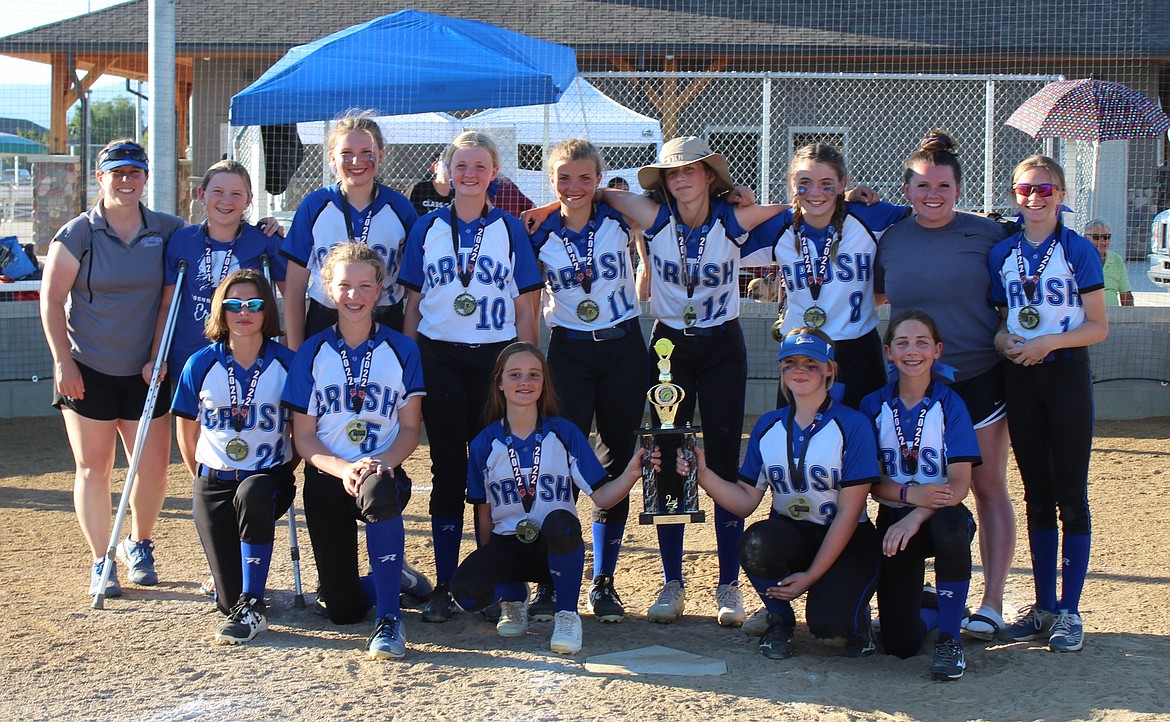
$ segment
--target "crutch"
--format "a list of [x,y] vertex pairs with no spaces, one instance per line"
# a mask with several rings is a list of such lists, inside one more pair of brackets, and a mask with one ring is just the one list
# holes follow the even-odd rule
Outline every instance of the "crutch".
[[[292,560],[294,581],[294,608],[305,608],[305,602],[302,585],[300,565],[300,557],[295,516],[295,486],[294,493],[287,512],[289,532],[290,555]],[[266,254],[261,256],[262,269],[265,279],[271,284],[269,259]]]
[[161,367],[168,353],[177,319],[183,283],[187,270],[187,261],[179,261],[175,289],[165,323],[157,355],[154,363],[144,406],[136,432],[133,449],[129,459],[127,474],[104,561],[98,592],[93,598],[92,609],[104,609],[106,586],[112,572],[115,551],[127,511],[131,491],[147,436],[159,390]]

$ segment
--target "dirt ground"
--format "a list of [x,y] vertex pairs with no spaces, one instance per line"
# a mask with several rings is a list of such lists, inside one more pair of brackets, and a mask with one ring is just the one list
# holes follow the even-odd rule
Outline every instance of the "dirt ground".
[[[170,468],[170,491],[155,538],[161,584],[151,589],[125,585],[125,594],[97,612],[88,606],[88,559],[71,503],[72,462],[59,418],[0,420],[0,606],[0,643],[7,651],[0,662],[0,719],[251,720],[282,718],[344,719],[565,720],[627,719],[962,720],[1170,719],[1170,505],[1160,500],[1170,479],[1170,419],[1098,423],[1090,485],[1096,533],[1082,609],[1088,638],[1081,654],[1055,655],[1038,645],[967,642],[968,675],[954,683],[934,683],[928,676],[929,653],[906,661],[882,655],[856,661],[839,658],[840,645],[816,640],[798,629],[799,656],[778,663],[759,656],[754,639],[714,623],[714,539],[709,525],[690,527],[686,545],[687,614],[678,625],[652,625],[643,617],[662,579],[651,527],[628,526],[616,585],[631,613],[623,624],[603,625],[584,614],[584,650],[571,658],[548,651],[549,624],[533,624],[526,637],[504,640],[478,615],[459,615],[447,625],[421,624],[416,611],[405,614],[409,653],[403,662],[371,662],[361,650],[372,623],[337,628],[311,611],[293,609],[291,562],[283,551],[287,526],[279,529],[270,587],[270,630],[245,646],[216,646],[211,639],[220,618],[197,588],[207,569],[191,521],[190,481],[177,463]],[[725,660],[729,673],[721,676],[599,676],[585,670],[587,656],[660,644]],[[408,558],[425,571],[433,570],[425,512],[428,457],[424,446],[409,462],[417,493],[406,513]],[[1007,591],[1006,613],[1032,599],[1026,546],[1019,544]],[[301,536],[305,589],[315,590],[316,573],[302,519]],[[1023,510],[1018,477],[1012,469],[1010,481],[1018,512]],[[981,582],[977,569],[971,596],[977,601]],[[125,471],[115,471],[118,493]]]

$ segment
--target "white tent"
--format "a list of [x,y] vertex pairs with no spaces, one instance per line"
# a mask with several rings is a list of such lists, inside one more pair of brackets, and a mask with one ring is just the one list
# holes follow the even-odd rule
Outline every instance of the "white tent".
[[[663,140],[660,122],[631,110],[605,95],[578,76],[556,104],[491,109],[463,119],[464,128],[487,131],[500,142],[505,138],[517,145],[533,145],[548,148],[560,141],[572,138],[586,138],[605,153],[607,148],[654,146],[656,152]],[[549,197],[547,173],[543,170],[510,168],[507,159],[516,155],[510,148],[501,148],[504,164],[503,172],[514,180],[529,197],[539,202]],[[637,167],[607,170],[606,178],[618,176],[625,178],[635,192],[641,192],[636,181]]]
[[[462,121],[449,114],[440,112],[428,112],[424,113],[390,116],[379,116],[374,119],[378,124],[386,144],[446,144],[453,140],[463,129]],[[331,128],[335,121],[311,121],[297,124],[297,133],[303,144],[322,144],[328,128]]]

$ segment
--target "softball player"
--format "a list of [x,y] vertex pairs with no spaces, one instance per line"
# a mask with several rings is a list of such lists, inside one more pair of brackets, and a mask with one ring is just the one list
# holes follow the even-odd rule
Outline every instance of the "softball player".
[[[872,488],[878,502],[877,529],[883,538],[883,557],[877,590],[883,649],[903,659],[917,654],[928,632],[937,626],[939,632],[930,669],[935,680],[961,679],[966,667],[960,634],[971,574],[970,544],[974,533],[974,518],[962,502],[970,487],[972,466],[981,462],[974,429],[962,399],[941,382],[931,380],[933,364],[941,355],[943,346],[933,319],[921,311],[909,311],[896,315],[889,323],[884,340],[885,353],[898,372],[895,380],[863,399],[859,410],[875,427],[884,472],[881,483]],[[937,581],[937,610],[921,608],[925,560],[934,556]]]
[[[595,418],[601,443],[609,450],[606,472],[613,478],[623,472],[633,452],[644,405],[646,346],[638,320],[640,311],[629,247],[629,228],[620,214],[595,197],[602,175],[602,158],[589,141],[573,139],[554,146],[549,157],[550,179],[559,200],[559,213],[545,221],[533,235],[533,244],[544,279],[543,317],[551,332],[547,359],[555,378],[567,380],[558,388],[566,416],[588,437]],[[613,578],[629,511],[628,497],[607,510],[597,509],[592,528],[594,555],[593,581],[588,594],[588,608],[600,621],[621,622],[625,611],[614,587]],[[552,600],[552,588],[539,586],[532,610],[534,620],[540,603]]]
[[[285,323],[288,345],[296,351],[305,338],[337,321],[336,307],[326,290],[321,275],[324,259],[331,248],[344,238],[369,245],[377,251],[387,271],[375,316],[376,320],[396,330],[402,330],[401,302],[405,293],[397,281],[402,249],[407,235],[417,218],[416,210],[404,195],[378,183],[376,174],[385,154],[381,131],[369,112],[345,117],[335,123],[326,141],[328,156],[338,183],[311,193],[300,203],[281,251],[290,262],[285,297]],[[305,299],[306,289],[309,297],[307,309]]]
[[[604,200],[647,231],[652,310],[656,320],[650,344],[668,337],[676,346],[671,358],[673,381],[686,391],[676,417],[677,425],[691,421],[698,401],[704,437],[714,471],[726,478],[734,477],[742,431],[746,378],[746,351],[739,322],[739,249],[750,230],[782,210],[780,206],[764,205],[735,208],[720,197],[734,187],[725,159],[697,137],[680,137],[665,143],[658,162],[639,169],[639,185],[655,194],[650,198],[606,188]],[[738,541],[743,529],[743,519],[717,505],[714,516],[719,565],[715,618],[722,626],[740,626],[745,618],[739,584]],[[647,616],[654,622],[671,623],[680,618],[686,605],[682,571],[684,525],[658,525],[657,530],[665,581]],[[657,356],[648,357],[648,385],[658,383]],[[679,484],[672,470],[665,470],[661,480],[667,484]],[[674,454],[674,447],[663,446],[663,454]]]
[[271,288],[260,272],[240,269],[224,278],[209,301],[207,331],[211,344],[193,354],[180,375],[173,405],[179,437],[195,451],[187,466],[194,479],[193,512],[200,538],[215,582],[217,606],[228,617],[214,636],[218,642],[232,644],[249,641],[266,628],[265,589],[272,552],[276,520],[287,510],[295,495],[287,411],[280,402],[293,353],[270,338],[279,335],[279,314]]
[[410,497],[410,480],[400,466],[419,443],[421,427],[421,396],[425,393],[417,346],[410,339],[372,319],[384,286],[384,269],[379,253],[368,245],[350,241],[332,248],[322,265],[322,279],[339,313],[338,323],[308,339],[296,353],[282,402],[293,411],[294,437],[299,454],[306,460],[305,513],[320,583],[331,619],[338,624],[356,623],[364,617],[370,606],[358,572],[356,519],[364,520],[377,622],[366,648],[374,659],[401,658],[406,653],[399,598],[404,552],[404,527],[401,515]]
[[1016,523],[1006,475],[1009,447],[1003,384],[1004,358],[996,351],[993,340],[1000,323],[999,313],[990,303],[991,278],[986,269],[989,251],[1012,232],[1008,226],[977,215],[955,211],[961,189],[962,171],[953,138],[941,128],[930,131],[905,164],[902,190],[912,204],[914,216],[892,225],[882,236],[875,264],[875,289],[879,306],[888,298],[893,316],[909,309],[921,309],[935,319],[942,337],[947,338],[940,361],[955,369],[950,388],[962,398],[973,420],[983,463],[973,468],[971,489],[978,518],[979,547],[983,572],[983,593],[980,608],[965,621],[965,634],[980,641],[994,639],[1003,626],[1003,593],[1015,549]]
[[[787,310],[779,330],[783,335],[802,325],[820,329],[835,341],[845,405],[855,408],[862,397],[885,384],[885,372],[880,339],[876,330],[877,317],[873,283],[874,257],[881,231],[907,214],[907,208],[880,202],[869,205],[845,202],[846,169],[844,157],[831,145],[820,143],[801,147],[792,158],[789,175],[794,207],[757,227],[743,248],[743,266],[766,266],[777,262],[787,294]],[[777,406],[785,404],[782,379],[777,394]]]
[[[1023,229],[991,250],[992,300],[1000,309],[1005,325],[996,338],[996,346],[1010,361],[1005,371],[1009,434],[1025,491],[1026,514],[1037,601],[1021,610],[1020,618],[1000,631],[1001,640],[1014,641],[1045,639],[1053,652],[1080,651],[1084,641],[1079,602],[1088,566],[1091,533],[1087,488],[1093,421],[1092,386],[1087,347],[1108,336],[1101,257],[1090,241],[1063,226],[1060,217],[1065,185],[1063,169],[1051,158],[1032,155],[1017,166],[1012,175],[1012,189],[1023,220]],[[1057,598],[1057,562],[1061,563],[1062,590]]]
[[412,229],[407,242],[400,281],[409,290],[404,332],[417,340],[428,385],[423,407],[432,461],[433,488],[430,504],[437,576],[435,589],[421,615],[424,622],[446,622],[456,610],[448,588],[459,559],[467,484],[467,445],[480,428],[494,361],[502,349],[516,339],[536,342],[535,302],[524,295],[540,289],[541,281],[528,236],[519,220],[493,207],[487,199],[488,186],[498,173],[499,155],[494,143],[484,133],[466,132],[457,137],[448,149],[449,172],[456,196],[452,206],[426,214]]
[[[206,207],[207,219],[204,223],[177,230],[167,245],[162,300],[158,318],[159,337],[175,292],[179,263],[186,262],[188,270],[185,276],[171,348],[165,369],[173,369],[176,379],[192,354],[206,346],[204,327],[211,314],[211,299],[215,290],[231,272],[241,269],[262,270],[264,256],[269,259],[271,280],[283,291],[286,265],[279,252],[280,240],[272,236],[281,227],[270,218],[263,228],[244,223],[243,216],[252,199],[250,176],[244,165],[232,160],[222,160],[212,165],[204,175],[197,195]],[[178,434],[179,447],[184,460],[190,468],[194,457],[193,437]]]
[[[761,654],[774,660],[792,656],[791,641],[796,623],[791,601],[808,591],[806,615],[810,631],[817,637],[845,637],[847,657],[871,656],[876,649],[868,609],[878,576],[879,540],[866,512],[866,496],[879,479],[878,456],[872,428],[861,414],[833,400],[828,393],[837,373],[832,342],[819,329],[797,328],[782,341],[777,359],[790,404],[762,416],[750,435],[747,452],[736,483],[723,479],[707,466],[704,451],[696,448],[698,482],[717,503],[744,518],[755,511],[768,488],[773,493],[770,518],[755,523],[744,533],[739,547],[744,569],[767,609],[767,628],[759,643]],[[680,451],[677,455],[679,474],[686,474],[691,466]]]
[[602,509],[628,498],[630,488],[641,476],[642,449],[638,450],[622,473],[612,478],[599,463],[585,435],[574,424],[561,417],[548,366],[537,346],[521,342],[510,345],[502,351],[493,369],[487,415],[494,420],[471,441],[468,468],[468,500],[476,505],[480,546],[465,559],[452,578],[451,589],[463,610],[475,611],[502,600],[497,632],[504,637],[523,636],[528,626],[526,581],[542,582],[556,587],[556,609],[550,647],[555,653],[574,654],[582,648],[582,631],[577,606],[585,560],[581,526],[576,510],[576,491],[584,491]]

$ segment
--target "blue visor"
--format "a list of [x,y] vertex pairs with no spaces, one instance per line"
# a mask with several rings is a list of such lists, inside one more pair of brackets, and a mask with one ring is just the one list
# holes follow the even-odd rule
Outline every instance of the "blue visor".
[[832,346],[820,338],[811,334],[793,334],[785,337],[781,343],[776,360],[778,362],[787,357],[799,355],[807,356],[821,362],[826,363],[834,360],[834,352]]

